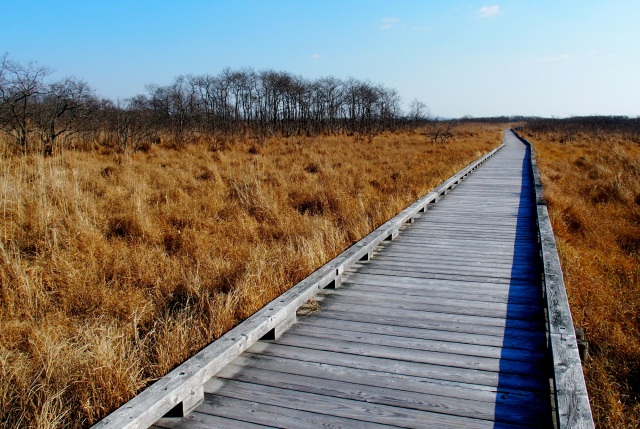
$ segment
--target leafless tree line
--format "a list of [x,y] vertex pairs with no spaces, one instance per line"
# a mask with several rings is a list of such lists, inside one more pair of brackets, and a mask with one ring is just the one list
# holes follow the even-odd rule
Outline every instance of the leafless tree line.
[[160,122],[179,135],[189,129],[205,132],[217,131],[234,133],[250,131],[260,133],[291,135],[306,133],[341,132],[348,131],[364,133],[373,133],[394,128],[401,118],[400,99],[396,91],[377,84],[350,79],[344,81],[330,76],[311,81],[288,73],[269,70],[259,72],[249,69],[236,70],[226,69],[217,75],[178,76],[169,86],[147,86],[147,94],[134,98],[136,109],[150,109]]
[[624,135],[627,139],[640,143],[640,117],[633,118],[625,116],[583,116],[581,117],[559,118],[526,118],[526,128],[533,133],[543,133],[550,132],[559,134],[560,141],[563,143],[571,143],[579,133],[600,137],[612,133]]
[[94,141],[123,148],[136,148],[170,134],[180,141],[200,133],[232,135],[314,135],[323,133],[372,134],[425,122],[431,116],[428,107],[416,99],[412,103],[406,116],[401,108],[401,99],[396,90],[366,81],[328,77],[311,80],[285,72],[271,70],[257,71],[250,69],[225,69],[217,75],[192,75],[180,76],[167,86],[147,85],[146,93],[118,102],[99,98],[87,82],[71,77],[56,81],[49,81],[51,70],[36,63],[23,64],[11,60],[6,54],[0,58],[0,129],[13,138],[17,147],[23,152],[35,148],[49,156],[57,145],[75,136],[77,140]]

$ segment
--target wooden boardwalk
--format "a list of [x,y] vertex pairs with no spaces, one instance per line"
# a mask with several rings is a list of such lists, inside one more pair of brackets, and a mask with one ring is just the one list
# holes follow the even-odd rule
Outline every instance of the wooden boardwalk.
[[504,148],[397,236],[378,247],[371,260],[360,262],[344,273],[341,288],[324,290],[316,296],[319,309],[304,315],[276,341],[258,341],[204,385],[204,402],[183,419],[161,419],[155,426],[171,428],[325,428],[481,428],[552,427],[553,369],[548,343],[545,303],[537,235],[535,199],[527,146],[507,131]]

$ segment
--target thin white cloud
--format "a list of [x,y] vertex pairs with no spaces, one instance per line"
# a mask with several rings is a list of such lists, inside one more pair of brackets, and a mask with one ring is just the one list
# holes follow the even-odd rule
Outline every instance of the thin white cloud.
[[380,27],[378,28],[381,30],[385,30],[390,29],[396,26],[400,23],[400,19],[393,17],[386,17],[382,19],[382,23]]
[[501,9],[499,5],[493,5],[489,6],[482,6],[478,11],[478,16],[482,18],[487,18],[495,16],[501,13]]
[[314,53],[309,56],[313,59],[320,59],[322,56],[318,53]]

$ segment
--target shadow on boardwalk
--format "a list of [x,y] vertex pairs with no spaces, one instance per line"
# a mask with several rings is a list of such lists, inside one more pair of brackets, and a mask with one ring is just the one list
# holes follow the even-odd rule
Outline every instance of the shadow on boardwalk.
[[[540,261],[538,248],[535,197],[530,159],[531,148],[518,141],[527,148],[522,162],[521,179],[521,189],[517,217],[516,233],[514,241],[512,267],[506,319],[495,412],[496,427],[502,422],[509,422],[514,411],[513,407],[499,398],[506,392],[511,392],[514,387],[530,390],[515,394],[531,395],[530,409],[528,414],[540,417],[530,422],[530,427],[553,427],[551,381],[552,375],[552,363],[547,354],[533,363],[525,360],[513,361],[512,350],[526,348],[527,344],[545,345],[548,351],[548,341],[546,331],[546,322],[543,317],[523,317],[520,310],[523,302],[540,307],[545,305],[542,282],[540,280]],[[520,386],[514,385],[513,374],[522,377]]]

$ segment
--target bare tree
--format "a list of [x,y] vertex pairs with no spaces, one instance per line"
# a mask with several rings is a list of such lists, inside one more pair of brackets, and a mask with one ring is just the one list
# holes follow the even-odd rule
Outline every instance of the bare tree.
[[433,120],[430,124],[429,130],[429,134],[431,138],[434,143],[446,144],[453,135],[453,128],[455,124],[453,121],[447,120]]
[[109,130],[115,137],[115,143],[116,149],[120,152],[135,152],[147,148],[157,139],[156,135],[158,126],[153,117],[153,112],[149,107],[150,101],[145,95],[139,95],[138,96],[107,106],[109,119]]
[[410,121],[414,126],[430,118],[431,112],[427,104],[414,98],[410,104],[409,108],[410,108],[408,117]]
[[49,69],[34,62],[30,62],[25,65],[8,59],[8,54],[4,54],[1,60],[0,71],[0,129],[13,137],[18,147],[23,151],[27,149],[28,136],[31,131],[30,122],[36,100],[38,96],[45,94],[46,90],[44,79],[51,73]]
[[47,156],[52,154],[59,136],[71,134],[81,130],[79,125],[83,118],[91,114],[96,104],[96,97],[93,91],[86,82],[69,77],[50,84],[46,87],[44,94],[40,96],[35,111],[35,120],[39,127],[43,148],[43,154]]

